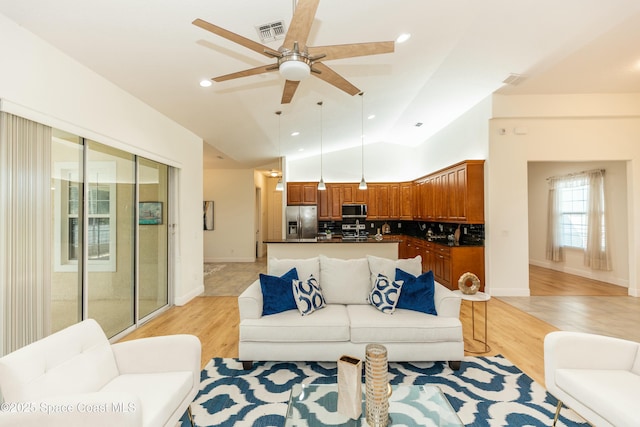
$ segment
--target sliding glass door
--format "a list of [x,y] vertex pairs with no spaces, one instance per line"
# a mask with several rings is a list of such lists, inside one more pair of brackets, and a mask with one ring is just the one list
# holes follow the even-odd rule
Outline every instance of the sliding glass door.
[[78,136],[57,130],[52,128],[51,172],[52,208],[52,242],[51,307],[51,331],[54,332],[76,323],[82,319],[82,303],[83,263],[77,261],[82,260],[84,220],[82,222],[84,205],[84,150],[83,141]]
[[84,219],[86,225],[87,301],[86,317],[96,319],[109,337],[125,330],[134,324],[134,282],[135,272],[136,164],[134,155],[95,142],[87,140],[86,190],[87,204],[87,214]]
[[109,337],[114,337],[169,304],[169,242],[168,238],[169,186],[169,167],[102,144],[54,129],[52,141],[52,250],[53,256],[51,291],[51,331],[54,332],[86,318],[95,318]]
[[138,252],[138,318],[142,319],[162,307],[168,304],[168,220],[167,216],[168,196],[168,166],[142,158],[138,158],[139,211]]

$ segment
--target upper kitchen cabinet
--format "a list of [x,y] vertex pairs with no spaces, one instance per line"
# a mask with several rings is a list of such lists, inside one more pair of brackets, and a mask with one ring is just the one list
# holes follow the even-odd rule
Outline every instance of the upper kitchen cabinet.
[[407,220],[413,220],[413,208],[412,210],[413,202],[413,184],[410,182],[401,182],[400,185],[400,219]]
[[341,185],[342,204],[368,204],[368,194],[367,190],[359,190],[359,184],[353,183],[346,183]]
[[289,182],[287,185],[287,205],[317,205],[318,202],[317,197],[317,182]]
[[413,187],[414,197],[413,215],[414,219],[429,220],[444,222],[467,223],[484,223],[484,160],[468,160],[439,171],[415,181]]
[[368,190],[367,188],[368,196],[367,219],[371,220],[376,219],[390,219],[389,184],[375,183],[377,184],[368,184]]

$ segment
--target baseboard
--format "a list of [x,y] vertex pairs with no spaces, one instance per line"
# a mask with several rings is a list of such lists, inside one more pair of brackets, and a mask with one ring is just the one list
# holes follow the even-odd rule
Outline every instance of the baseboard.
[[239,257],[237,258],[204,258],[204,262],[207,263],[212,263],[231,262],[255,262],[256,258],[255,257],[251,258],[247,257]]
[[204,285],[201,285],[185,295],[183,295],[174,299],[174,304],[178,306],[182,306],[186,304],[194,298],[202,294],[205,290]]
[[529,260],[529,264],[539,267],[549,269],[574,275],[615,285],[627,288],[629,288],[629,282],[627,279],[617,278],[603,278],[584,270],[565,266],[562,264],[551,262],[552,261]]

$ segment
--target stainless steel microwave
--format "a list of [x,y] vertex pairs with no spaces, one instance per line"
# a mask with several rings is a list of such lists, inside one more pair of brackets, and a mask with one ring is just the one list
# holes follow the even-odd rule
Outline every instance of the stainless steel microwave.
[[342,204],[342,218],[365,218],[367,215],[367,204]]

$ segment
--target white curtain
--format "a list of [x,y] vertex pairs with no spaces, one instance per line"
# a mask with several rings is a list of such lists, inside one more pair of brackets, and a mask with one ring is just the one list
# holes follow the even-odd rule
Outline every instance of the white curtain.
[[560,201],[559,180],[556,178],[549,178],[548,208],[548,221],[547,234],[546,259],[556,262],[564,261],[564,253],[561,241],[561,212]]
[[49,323],[49,292],[51,272],[51,237],[51,128],[1,111],[0,117],[0,281],[3,343],[0,354],[6,354],[45,336]]
[[584,254],[584,265],[596,270],[611,270],[611,263],[606,226],[607,222],[605,205],[604,186],[604,170],[597,169],[569,175],[549,178],[549,191],[548,202],[549,206],[548,217],[546,259],[556,262],[564,261],[562,219],[561,192],[578,187],[587,188],[586,197],[586,242]]
[[611,263],[606,228],[607,220],[606,216],[604,190],[604,170],[593,170],[585,173],[585,177],[588,181],[589,188],[588,207],[588,220],[587,243],[584,258],[584,265],[596,270],[611,270]]

